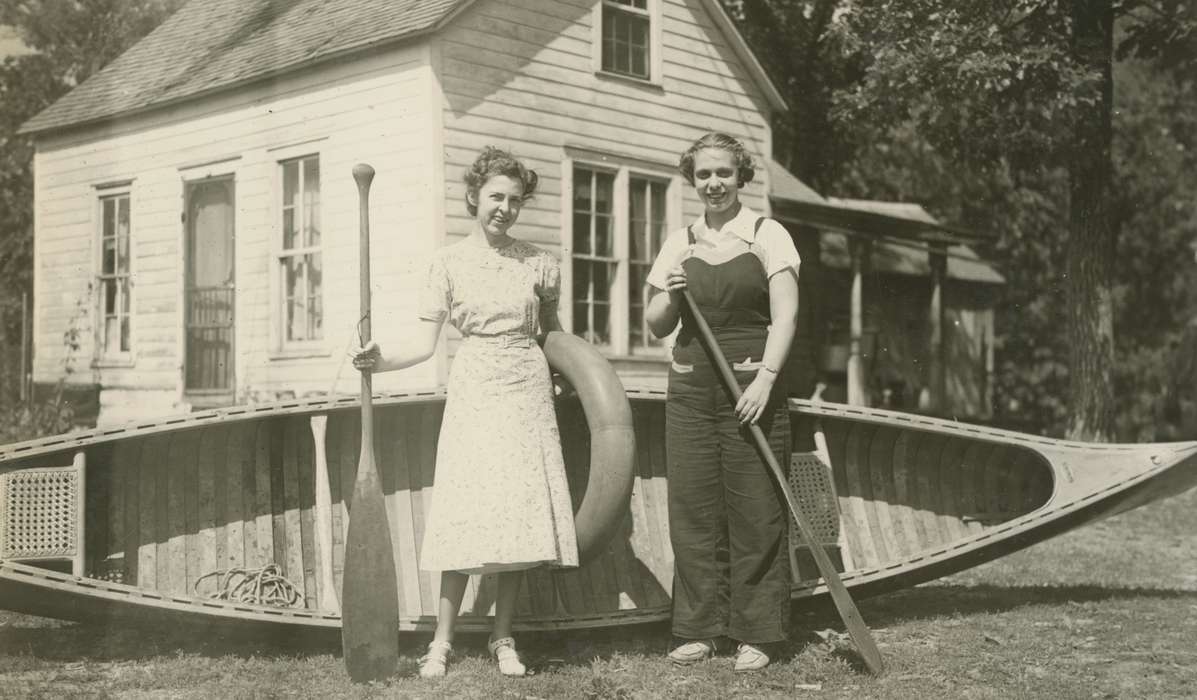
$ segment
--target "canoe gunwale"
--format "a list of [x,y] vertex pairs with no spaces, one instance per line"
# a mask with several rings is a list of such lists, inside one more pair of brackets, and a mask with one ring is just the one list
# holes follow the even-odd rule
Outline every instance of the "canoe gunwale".
[[[869,566],[851,569],[840,576],[855,595],[872,595],[923,582],[991,560],[1096,519],[1169,495],[1166,486],[1192,483],[1191,471],[1197,471],[1197,442],[1130,444],[1093,444],[1047,438],[942,419],[839,404],[790,399],[788,409],[797,414],[853,423],[874,431],[881,427],[969,441],[1005,449],[1042,463],[1052,481],[1049,495],[1038,507],[959,538],[937,544]],[[177,594],[60,573],[10,561],[0,561],[0,590],[22,590],[27,608],[49,609],[57,606],[68,619],[103,619],[119,617],[140,622],[173,620],[315,631],[340,629],[341,615],[314,609],[262,607]],[[0,446],[0,470],[36,466],[40,457],[165,433],[228,425],[251,425],[253,421],[278,417],[357,411],[359,398],[345,395],[210,410]],[[628,609],[570,615],[560,612],[517,619],[517,630],[579,629],[668,620],[669,603]],[[443,402],[447,393],[442,389],[375,394],[376,406],[416,405]],[[1061,490],[1061,482],[1069,478],[1068,462],[1082,474],[1087,456],[1131,466],[1101,479],[1100,473]],[[825,599],[828,589],[816,579],[796,582],[791,589],[792,602],[799,606]],[[666,391],[652,387],[627,387],[627,400],[643,405],[664,403]],[[400,631],[431,630],[435,618],[425,615],[406,615],[400,621]],[[490,625],[488,616],[468,615],[461,617],[461,630],[480,631]],[[1171,470],[1178,470],[1155,485],[1151,483]]]
[[[83,598],[89,602],[113,605],[108,615],[97,612],[57,617],[82,621],[120,617],[148,624],[162,623],[164,616],[175,614],[199,615],[208,618],[205,622],[212,625],[228,624],[239,625],[267,624],[273,626],[281,625],[309,630],[339,631],[343,622],[340,614],[309,609],[260,606],[195,597],[165,594],[142,588],[95,579],[75,576],[11,561],[0,561],[0,591],[9,583],[33,587],[47,597],[42,601],[46,608],[54,607],[59,613],[74,611],[77,606],[55,605],[50,596]],[[614,612],[575,615],[525,616],[517,618],[513,625],[514,631],[544,631],[619,626],[663,621],[670,617],[670,607],[666,605]],[[437,620],[434,615],[401,616],[398,632],[431,631]],[[460,615],[457,628],[461,633],[490,631],[491,617],[479,615]]]

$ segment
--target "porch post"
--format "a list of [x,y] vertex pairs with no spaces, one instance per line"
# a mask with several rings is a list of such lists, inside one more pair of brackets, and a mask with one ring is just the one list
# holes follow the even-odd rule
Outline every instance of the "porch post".
[[850,334],[849,355],[847,363],[847,398],[850,405],[868,406],[868,398],[865,385],[862,356],[863,314],[862,286],[864,265],[871,252],[871,241],[853,236],[848,238],[851,262],[852,280],[850,306]]
[[929,312],[930,330],[930,385],[931,393],[930,408],[934,411],[943,411],[947,410],[945,352],[943,290],[947,266],[946,247],[941,244],[933,244],[929,251],[929,257],[932,286]]

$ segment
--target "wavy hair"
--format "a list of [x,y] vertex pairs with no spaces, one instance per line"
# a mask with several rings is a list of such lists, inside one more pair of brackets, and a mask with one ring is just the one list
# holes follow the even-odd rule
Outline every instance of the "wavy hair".
[[678,167],[679,171],[690,185],[694,185],[694,160],[697,153],[705,149],[717,149],[724,150],[732,154],[737,170],[737,177],[740,187],[752,181],[755,173],[755,164],[750,154],[741,142],[732,136],[719,132],[709,132],[694,142],[681,156]]
[[508,151],[494,146],[486,146],[465,173],[463,178],[467,188],[466,207],[471,216],[477,215],[477,206],[470,203],[470,194],[476,198],[483,185],[491,178],[501,174],[523,183],[523,197],[525,201],[535,193],[539,178],[535,171],[528,168]]

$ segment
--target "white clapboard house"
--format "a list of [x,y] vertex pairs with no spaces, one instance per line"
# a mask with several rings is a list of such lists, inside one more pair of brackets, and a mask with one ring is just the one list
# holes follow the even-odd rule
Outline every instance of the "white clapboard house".
[[[787,107],[717,0],[193,0],[138,44],[22,127],[35,137],[35,246],[34,381],[44,385],[63,379],[98,394],[99,423],[213,406],[357,389],[357,374],[343,358],[358,321],[358,200],[350,169],[362,161],[376,169],[372,198],[374,330],[381,343],[401,343],[413,323],[414,302],[429,252],[466,236],[472,223],[464,207],[463,170],[485,144],[507,147],[541,174],[541,187],[522,215],[515,234],[545,247],[563,261],[563,325],[602,347],[629,383],[661,380],[666,349],[644,328],[645,274],[665,232],[700,214],[702,205],[675,170],[680,151],[707,130],[725,131],[745,141],[762,166],[743,199],[754,208],[783,218],[810,264],[818,264],[820,237],[803,223],[834,224],[846,209],[823,199],[771,160],[770,116]],[[451,335],[433,362],[375,379],[381,390],[435,386],[443,381],[456,344]],[[817,348],[805,347],[795,361],[818,356]]]
[[[657,373],[663,350],[643,328],[643,278],[663,232],[700,212],[700,204],[674,169],[680,152],[705,130],[720,129],[741,138],[763,159],[771,151],[769,117],[786,105],[715,0],[194,0],[134,47],[23,127],[36,136],[35,381],[53,382],[71,368],[70,381],[99,386],[101,422],[282,395],[354,390],[357,375],[342,359],[358,318],[358,216],[352,165],[366,161],[377,170],[372,196],[376,335],[384,342],[402,342],[428,252],[466,235],[471,224],[463,204],[462,170],[487,143],[508,147],[542,175],[540,191],[523,213],[516,234],[550,249],[564,261],[564,325],[602,346],[629,376]],[[453,350],[450,340],[435,362],[376,380],[382,389],[438,384]],[[745,196],[751,207],[768,210],[769,168]],[[62,339],[69,331],[80,339],[73,352]]]

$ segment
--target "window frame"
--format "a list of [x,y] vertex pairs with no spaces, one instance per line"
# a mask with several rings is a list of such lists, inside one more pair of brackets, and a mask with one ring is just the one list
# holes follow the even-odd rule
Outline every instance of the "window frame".
[[[272,207],[273,211],[270,241],[270,311],[271,358],[277,359],[328,356],[327,295],[327,232],[324,226],[326,184],[323,153],[310,147],[278,150],[270,162],[273,171]],[[319,298],[321,313],[321,338],[288,340],[287,328],[286,277],[283,266],[286,259],[315,253],[320,256],[322,277]],[[286,169],[287,164],[298,163],[314,159],[321,173],[318,194],[320,198],[317,208],[314,225],[320,232],[319,244],[289,248],[284,248],[284,226],[286,205],[284,201]],[[301,165],[297,183],[297,192],[302,196],[305,167]]]
[[[662,85],[662,45],[663,27],[662,7],[664,0],[646,0],[646,8],[642,9],[632,7],[616,0],[599,0],[594,7],[592,17],[592,64],[595,75],[657,86]],[[649,75],[645,77],[606,69],[603,64],[603,16],[605,8],[610,8],[614,11],[647,17],[649,22],[648,35],[648,53],[647,66]]]
[[593,343],[606,355],[623,359],[650,360],[664,360],[668,358],[670,342],[668,338],[653,346],[632,347],[630,328],[631,293],[629,287],[631,270],[630,247],[631,198],[629,188],[633,178],[662,183],[666,187],[664,195],[665,218],[661,241],[662,245],[670,232],[682,226],[682,181],[675,169],[666,165],[588,153],[571,155],[562,161],[561,213],[562,217],[562,299],[559,310],[563,327],[570,333],[575,333],[573,273],[575,256],[574,251],[574,171],[579,168],[614,175],[612,213],[613,248],[615,272],[611,279],[610,317],[608,327],[609,343]]
[[[134,292],[135,267],[134,200],[132,189],[132,180],[94,185],[93,227],[93,262],[91,279],[96,295],[92,307],[96,321],[92,330],[94,367],[131,367],[135,363],[136,335],[136,302],[137,296]],[[127,268],[123,274],[116,271],[110,274],[104,273],[105,201],[125,199],[129,218],[129,229],[127,233]],[[105,280],[122,278],[126,280],[128,310],[124,316],[128,322],[128,349],[108,352],[106,339],[107,315],[105,308]],[[122,305],[118,296],[117,309]],[[119,208],[113,214],[119,217]]]

